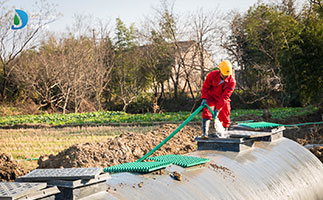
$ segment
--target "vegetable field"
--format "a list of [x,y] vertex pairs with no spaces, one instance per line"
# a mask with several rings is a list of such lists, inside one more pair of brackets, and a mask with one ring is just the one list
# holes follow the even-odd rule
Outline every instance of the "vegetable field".
[[[103,111],[101,112],[61,114],[26,115],[4,116],[0,117],[0,126],[12,125],[27,124],[44,124],[53,125],[90,124],[98,124],[105,123],[103,124],[122,123],[140,123],[163,122],[179,122],[184,121],[192,113],[188,112],[176,112],[160,113],[156,114],[152,113],[138,114],[129,114],[124,112],[116,111]],[[273,119],[283,119],[288,118],[292,116],[300,116],[304,115],[309,114],[318,110],[317,107],[310,106],[305,108],[274,108],[269,110],[271,113]],[[241,109],[237,110],[231,110],[231,118],[233,121],[236,117],[248,114],[252,114],[257,116],[261,116],[263,114],[263,110],[253,109]],[[193,121],[201,121],[201,114],[200,114],[194,118]]]

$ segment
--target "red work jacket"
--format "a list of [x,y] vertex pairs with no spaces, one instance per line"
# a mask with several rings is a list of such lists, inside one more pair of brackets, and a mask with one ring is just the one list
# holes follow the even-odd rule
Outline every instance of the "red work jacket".
[[215,71],[210,72],[207,77],[203,84],[202,89],[202,99],[212,100],[217,102],[216,107],[217,110],[221,110],[221,109],[225,103],[229,103],[231,101],[230,97],[234,90],[236,85],[236,81],[232,76],[232,75],[229,76],[224,80],[221,79],[220,71],[219,70],[215,70]]

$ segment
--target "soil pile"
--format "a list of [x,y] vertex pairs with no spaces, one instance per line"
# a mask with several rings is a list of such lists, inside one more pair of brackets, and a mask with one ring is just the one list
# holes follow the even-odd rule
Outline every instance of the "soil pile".
[[323,146],[318,146],[309,150],[315,155],[315,156],[319,158],[322,163],[323,163]]
[[26,172],[23,167],[19,165],[16,161],[12,160],[11,156],[7,155],[3,153],[1,154],[0,152],[0,181],[13,181],[18,177],[24,175]]
[[175,171],[171,174],[170,175],[171,177],[178,181],[182,181],[183,179],[182,175],[176,171]]
[[[41,156],[38,162],[40,168],[54,168],[89,167],[107,167],[127,162],[133,162],[145,155],[147,153],[173,132],[179,125],[165,124],[158,129],[144,134],[133,133],[129,132],[103,142],[82,144],[74,145],[56,155],[45,156]],[[201,134],[201,127],[196,125],[194,126],[186,126],[170,140],[152,155],[154,156],[170,154],[185,154],[196,150],[196,144],[194,140],[195,137]]]
[[302,145],[311,144],[323,144],[323,124],[319,124],[321,125],[308,125],[296,127],[289,127],[285,130],[284,131],[284,136],[297,142]]

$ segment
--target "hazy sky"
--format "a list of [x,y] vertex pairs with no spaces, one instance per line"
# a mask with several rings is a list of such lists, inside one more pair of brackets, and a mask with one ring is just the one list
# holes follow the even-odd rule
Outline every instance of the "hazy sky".
[[[137,24],[144,19],[144,17],[152,14],[154,10],[152,9],[160,6],[160,0],[85,0],[49,0],[50,3],[57,4],[56,11],[62,14],[57,20],[48,27],[50,31],[64,31],[66,25],[73,24],[73,16],[76,14],[83,14],[88,15],[105,20],[110,20],[113,22],[118,17],[128,25],[132,23]],[[174,11],[177,13],[185,13],[194,11],[202,7],[205,11],[217,9],[226,12],[231,10],[246,11],[249,7],[257,2],[257,0],[224,0],[174,0]],[[6,4],[9,8],[13,7],[27,11],[33,10],[34,2],[33,0],[9,0]]]

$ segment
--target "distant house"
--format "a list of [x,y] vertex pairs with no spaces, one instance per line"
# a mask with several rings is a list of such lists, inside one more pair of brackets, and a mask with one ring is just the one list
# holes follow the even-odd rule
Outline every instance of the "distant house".
[[[175,63],[172,69],[172,73],[173,79],[179,74],[179,80],[178,84],[180,89],[184,90],[186,92],[191,92],[191,89],[194,93],[196,92],[200,92],[203,83],[205,78],[208,73],[214,66],[213,60],[212,59],[212,55],[204,49],[200,48],[197,42],[193,41],[181,41],[173,46],[178,49],[175,52]],[[170,87],[174,87],[175,81],[170,81]]]

